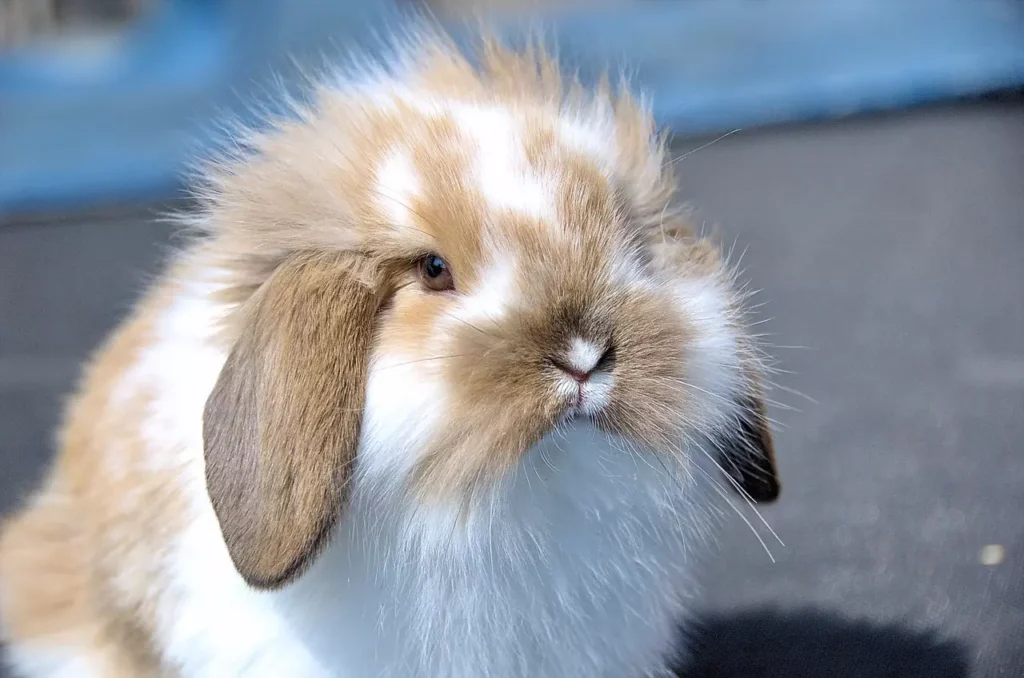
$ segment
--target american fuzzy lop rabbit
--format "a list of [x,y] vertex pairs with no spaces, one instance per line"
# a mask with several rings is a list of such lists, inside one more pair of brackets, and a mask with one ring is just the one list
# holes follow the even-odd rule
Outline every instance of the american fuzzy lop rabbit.
[[0,546],[0,618],[10,666],[23,678],[197,677],[310,678],[651,678],[670,674],[694,584],[689,573],[715,522],[715,497],[695,473],[699,458],[710,454],[729,470],[734,485],[759,500],[774,500],[778,486],[761,391],[763,365],[744,320],[743,297],[716,246],[691,232],[674,198],[675,180],[648,108],[618,86],[583,87],[538,46],[513,49],[487,38],[466,55],[438,30],[410,32],[387,65],[319,81],[309,101],[204,168],[191,224],[200,230],[91,360],[60,432],[59,451],[41,486],[4,525]]

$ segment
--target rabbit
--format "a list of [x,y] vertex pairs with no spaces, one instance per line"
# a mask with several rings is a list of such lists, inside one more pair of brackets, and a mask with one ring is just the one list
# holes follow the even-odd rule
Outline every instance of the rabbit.
[[745,297],[717,244],[691,230],[661,133],[645,101],[607,79],[586,87],[535,40],[516,48],[484,34],[466,49],[438,28],[404,33],[381,64],[317,78],[307,98],[201,165],[186,226],[195,231],[171,256],[130,314],[91,358],[65,414],[56,457],[37,491],[4,523],[0,545],[0,625],[10,667],[21,678],[197,677],[614,678],[664,676],[687,655],[683,635],[696,586],[693,568],[718,523],[717,495],[696,474],[701,457],[710,456],[729,472],[736,491],[771,502],[780,490],[763,393],[765,362],[746,321]]

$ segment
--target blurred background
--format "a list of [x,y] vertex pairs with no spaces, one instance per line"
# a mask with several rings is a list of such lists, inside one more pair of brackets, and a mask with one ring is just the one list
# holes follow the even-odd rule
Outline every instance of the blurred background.
[[52,433],[81,362],[122,316],[179,237],[157,217],[169,207],[187,206],[180,175],[190,159],[216,146],[221,122],[274,104],[274,92],[297,87],[296,71],[357,51],[377,51],[380,36],[413,12],[429,11],[459,34],[466,19],[484,14],[513,36],[526,23],[545,26],[566,61],[588,75],[624,66],[653,98],[658,122],[673,128],[684,195],[698,208],[698,218],[742,252],[745,275],[757,289],[769,349],[780,362],[773,408],[784,488],[780,502],[762,512],[786,545],[768,542],[774,561],[735,515],[707,569],[699,623],[692,630],[699,653],[685,678],[834,677],[1024,677],[1024,3],[1019,0],[160,0],[0,0],[0,514],[33,488],[53,450]]

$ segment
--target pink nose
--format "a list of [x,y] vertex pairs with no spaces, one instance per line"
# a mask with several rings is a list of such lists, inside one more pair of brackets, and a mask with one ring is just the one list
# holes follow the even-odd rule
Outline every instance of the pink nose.
[[590,378],[592,371],[583,371],[557,360],[552,360],[553,364],[559,369],[581,384],[587,382]]

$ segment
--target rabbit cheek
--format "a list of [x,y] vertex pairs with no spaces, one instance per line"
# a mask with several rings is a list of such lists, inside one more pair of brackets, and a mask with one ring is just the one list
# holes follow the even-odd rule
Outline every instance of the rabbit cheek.
[[404,486],[425,449],[437,436],[447,416],[449,395],[444,378],[450,350],[432,328],[443,309],[444,299],[398,293],[378,319],[378,339],[371,358],[358,464],[360,478],[375,485]]

